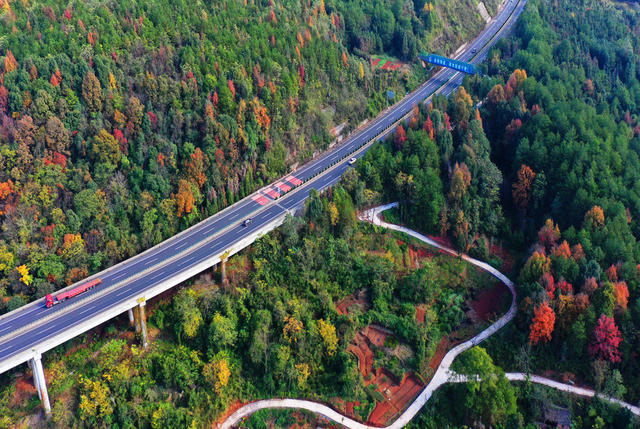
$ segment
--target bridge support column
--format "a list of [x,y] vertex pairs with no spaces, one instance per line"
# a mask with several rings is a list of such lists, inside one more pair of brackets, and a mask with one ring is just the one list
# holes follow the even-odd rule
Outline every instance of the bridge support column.
[[34,381],[35,386],[38,392],[39,397],[42,401],[43,407],[47,415],[51,415],[51,408],[47,390],[46,381],[41,360],[41,356],[39,353],[31,359],[30,364],[33,373]]
[[137,306],[132,309],[131,310],[133,317],[134,321],[135,331],[136,333],[140,333],[141,329],[140,320],[139,309]]
[[146,350],[148,347],[148,341],[146,321],[145,310],[146,301],[141,301],[138,306],[139,316],[139,324],[141,329],[143,346]]
[[220,266],[221,274],[221,281],[223,285],[226,285],[228,281],[227,279],[226,272],[226,264],[227,258],[221,258]]
[[129,321],[131,326],[135,325],[134,324],[134,317],[133,310],[131,309],[128,310]]

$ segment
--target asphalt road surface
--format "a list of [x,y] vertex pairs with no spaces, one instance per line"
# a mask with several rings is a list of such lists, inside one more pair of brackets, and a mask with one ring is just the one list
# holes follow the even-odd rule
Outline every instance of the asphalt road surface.
[[[436,92],[448,95],[460,85],[463,75],[452,70],[443,69],[428,81],[353,134],[342,143],[301,167],[291,174],[262,189],[191,228],[128,260],[97,274],[103,282],[93,289],[50,308],[46,308],[42,299],[0,317],[0,363],[21,352],[35,348],[44,341],[102,312],[136,296],[142,296],[146,290],[167,278],[186,270],[211,256],[225,251],[231,244],[239,241],[285,212],[301,207],[312,189],[322,190],[336,183],[348,167],[346,160],[356,150],[374,139],[412,110],[414,105],[427,99]],[[511,16],[517,17],[523,9],[525,1],[510,0],[492,22],[456,59],[478,63],[486,57],[487,47],[491,45],[512,26],[515,19],[504,25]],[[66,308],[78,302],[81,296],[84,303],[71,309]],[[99,292],[103,293],[94,300],[84,299]],[[253,218],[248,226],[242,226],[246,218]],[[363,148],[355,157],[360,157],[367,148]],[[181,252],[180,258],[166,261]],[[47,317],[46,321],[38,323],[43,317]],[[106,288],[113,289],[104,294]]]

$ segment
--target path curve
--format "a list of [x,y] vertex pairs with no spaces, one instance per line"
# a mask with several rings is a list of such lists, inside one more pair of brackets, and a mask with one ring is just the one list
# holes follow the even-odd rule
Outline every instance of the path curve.
[[[411,421],[438,388],[442,385],[449,382],[467,382],[467,377],[454,373],[449,369],[455,358],[461,353],[478,344],[497,332],[514,318],[517,310],[516,301],[516,293],[514,283],[502,273],[487,263],[475,259],[447,247],[422,234],[402,226],[386,223],[381,218],[381,212],[398,206],[397,202],[366,210],[358,216],[361,221],[366,221],[378,226],[402,232],[452,255],[460,257],[466,261],[488,272],[497,278],[508,287],[512,294],[512,301],[508,312],[486,329],[469,340],[458,345],[452,349],[445,355],[433,377],[424,389],[408,408],[403,412],[397,420],[383,429],[398,429],[403,427]],[[269,408],[274,409],[303,409],[323,416],[350,429],[381,429],[377,427],[361,423],[343,415],[328,406],[316,402],[296,399],[269,399],[250,403],[242,407],[228,417],[221,425],[221,429],[229,429],[242,419],[260,410]],[[534,375],[529,375],[529,381],[582,396],[592,397],[597,394],[592,390],[562,383],[546,378]],[[608,396],[598,395],[599,398],[626,408],[636,415],[640,417],[640,407],[636,406]],[[507,379],[514,381],[527,381],[527,375],[523,373],[506,373]]]
[[[394,429],[403,427],[415,416],[438,388],[449,381],[450,373],[449,368],[456,356],[473,347],[492,335],[512,320],[516,312],[516,296],[513,282],[500,272],[488,264],[465,255],[460,255],[462,259],[483,269],[493,275],[505,284],[512,293],[512,301],[508,312],[489,327],[471,339],[456,346],[445,355],[433,377],[428,384],[408,408],[401,414],[399,418],[384,429]],[[364,424],[349,418],[322,404],[310,401],[293,399],[270,399],[250,403],[240,408],[226,419],[221,426],[222,429],[228,429],[245,417],[259,410],[267,408],[296,408],[308,410],[324,416],[351,429],[369,429],[378,427]],[[382,221],[380,215],[383,211],[397,206],[397,202],[369,209],[358,216],[360,220],[369,222],[386,228],[403,232],[454,256],[459,256],[458,252],[443,245],[417,232],[407,228]]]

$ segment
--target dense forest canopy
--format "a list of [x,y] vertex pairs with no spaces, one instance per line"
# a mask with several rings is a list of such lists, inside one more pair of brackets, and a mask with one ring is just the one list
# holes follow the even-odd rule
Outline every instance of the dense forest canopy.
[[[385,141],[374,147],[326,195],[312,194],[301,217],[291,219],[231,263],[231,282],[225,288],[205,283],[160,300],[151,312],[150,325],[160,337],[149,354],[126,342],[111,325],[104,341],[82,346],[69,343],[50,354],[55,423],[61,426],[179,427],[211,423],[235,400],[292,396],[358,402],[358,414],[365,420],[380,398],[359,371],[357,357],[347,349],[364,328],[374,324],[392,333],[394,345],[410,351],[402,360],[375,348],[374,361],[400,380],[410,371],[428,379],[439,342],[468,324],[468,302],[489,283],[458,260],[438,255],[413,268],[411,246],[355,220],[357,209],[399,200],[398,210],[386,215],[503,269],[518,285],[517,319],[483,345],[460,356],[454,370],[484,379],[442,388],[411,425],[434,428],[477,424],[521,428],[544,420],[553,403],[568,407],[575,427],[638,427],[629,412],[597,400],[585,402],[505,379],[504,371],[522,371],[570,380],[635,404],[640,398],[640,241],[640,14],[632,4],[586,0],[530,1],[510,36],[491,51],[482,76],[469,77],[454,95],[415,107],[413,117]],[[350,126],[383,108],[386,88],[411,89],[426,73],[417,68],[389,74],[370,67],[369,56],[393,55],[408,62],[420,49],[451,49],[456,30],[480,28],[475,4],[460,6],[460,16],[452,17],[453,3],[442,1],[229,1],[206,3],[148,2],[41,4],[2,2],[0,113],[0,264],[4,311],[129,256],[237,200],[330,143],[329,128],[348,119]],[[0,393],[0,415],[24,416],[27,410],[9,406],[15,388],[11,384]],[[355,312],[339,310],[338,302],[362,296]]]
[[[444,29],[464,18],[451,12],[449,2],[418,4],[403,0],[350,2],[225,0],[208,3],[164,0],[138,1],[61,2],[49,0],[32,3],[21,1],[0,1],[0,220],[2,227],[0,242],[0,311],[5,312],[137,253],[233,203],[329,145],[332,127],[346,123],[345,133],[386,106],[385,91],[390,88],[401,94],[420,83],[426,72],[412,63],[418,49],[451,50],[483,26],[477,9],[466,10],[467,30],[433,40],[438,30],[425,24],[433,16]],[[399,71],[382,70],[371,66],[369,54],[397,55],[409,62]],[[371,25],[368,35],[388,29],[384,43],[354,40],[354,34]],[[395,48],[400,38],[411,50]]]
[[[497,239],[522,257],[513,276],[518,285],[519,309],[515,324],[489,343],[488,351],[498,365],[506,369],[553,374],[589,384],[599,391],[635,403],[639,399],[637,353],[639,348],[640,312],[640,114],[640,13],[622,4],[582,1],[531,2],[520,17],[513,36],[500,42],[490,54],[485,76],[470,77],[451,99],[435,98],[433,106],[396,131],[393,140],[370,151],[358,165],[361,184],[354,185],[354,199],[377,201],[400,200],[400,220],[420,230],[449,236],[459,248],[487,260],[492,243]],[[448,388],[416,425],[439,426],[512,421],[496,403],[459,411],[460,396],[471,400],[465,386]],[[575,408],[577,426],[629,425],[629,416],[594,403],[585,408]],[[519,395],[524,422],[540,418],[540,411],[550,401],[548,391],[527,389]],[[438,150],[431,149],[423,142],[434,142]]]

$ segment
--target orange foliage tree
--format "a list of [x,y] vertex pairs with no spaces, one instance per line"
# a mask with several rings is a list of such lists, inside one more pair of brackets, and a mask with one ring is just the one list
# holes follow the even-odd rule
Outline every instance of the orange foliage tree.
[[432,121],[430,116],[428,115],[427,114],[427,118],[424,124],[424,129],[428,134],[430,139],[434,141],[434,130],[433,121]]
[[523,164],[517,174],[517,181],[513,184],[513,188],[512,192],[515,205],[520,209],[524,211],[527,209],[531,195],[531,188],[536,175],[531,168]]
[[531,324],[529,337],[530,343],[534,345],[541,341],[546,342],[551,340],[551,334],[553,331],[555,323],[555,314],[552,308],[545,301],[541,305],[534,310],[534,317]]
[[571,247],[571,252],[574,259],[574,260],[579,261],[584,258],[586,257],[586,256],[583,249],[581,244],[579,243]]
[[629,292],[628,287],[625,281],[619,281],[614,284],[614,293],[616,300],[616,305],[625,312],[628,304],[629,296]]
[[571,250],[569,245],[565,239],[561,244],[554,248],[553,255],[555,256],[564,258],[569,259],[571,256]]
[[10,179],[5,182],[0,182],[0,200],[2,200],[6,198],[14,192],[14,188],[13,183]]
[[603,226],[605,221],[604,213],[601,207],[596,205],[588,211],[585,215],[584,222],[586,226],[593,228],[599,228]]
[[202,188],[203,184],[205,183],[207,178],[205,172],[209,165],[209,160],[206,154],[204,154],[200,148],[196,148],[188,161],[185,161],[186,173],[187,179],[192,183],[198,186],[198,188]]
[[179,187],[178,192],[176,196],[177,208],[177,217],[181,217],[185,214],[191,213],[194,207],[195,199],[191,186],[186,180],[181,179],[179,182]]
[[11,50],[7,50],[4,62],[4,69],[5,73],[9,73],[13,71],[17,70],[18,66],[17,60],[15,58]]
[[525,70],[521,69],[516,69],[511,75],[507,83],[505,93],[506,91],[506,98],[511,99],[518,91],[524,82],[527,78],[527,74]]

